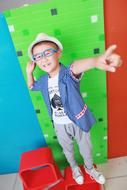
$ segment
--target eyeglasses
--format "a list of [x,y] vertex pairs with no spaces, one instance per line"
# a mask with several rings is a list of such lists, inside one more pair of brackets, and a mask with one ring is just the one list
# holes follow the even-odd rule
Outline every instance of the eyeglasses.
[[44,51],[32,56],[33,61],[38,61],[44,57],[49,57],[53,55],[55,53],[59,51],[51,48],[50,48],[48,49],[47,49]]

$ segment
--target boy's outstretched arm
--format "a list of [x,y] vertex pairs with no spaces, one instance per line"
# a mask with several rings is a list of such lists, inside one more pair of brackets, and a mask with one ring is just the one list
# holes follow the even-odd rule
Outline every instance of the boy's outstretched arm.
[[91,69],[96,68],[106,71],[115,72],[116,70],[116,68],[120,67],[122,63],[121,57],[117,54],[114,53],[115,50],[117,46],[115,45],[113,45],[109,47],[105,52],[105,53],[97,57],[83,59],[74,61],[72,64],[73,66],[72,65],[72,70],[73,74],[78,75],[83,72],[87,71]]

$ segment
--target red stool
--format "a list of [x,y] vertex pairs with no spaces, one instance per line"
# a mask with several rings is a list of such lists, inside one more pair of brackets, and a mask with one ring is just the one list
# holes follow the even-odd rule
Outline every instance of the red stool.
[[66,190],[101,190],[102,186],[96,182],[97,181],[91,179],[89,175],[85,172],[85,170],[83,166],[80,166],[80,168],[84,176],[85,180],[84,184],[80,185],[77,184],[72,177],[72,172],[70,167],[67,167],[65,170],[65,180],[56,185],[49,190],[61,190],[59,189]]
[[19,171],[19,175],[23,183],[24,189],[25,190],[41,190],[50,185],[60,180],[63,180],[63,178],[60,171],[53,158],[53,156],[50,148],[48,147],[44,147],[38,149],[23,153],[21,157],[20,167]]
[[92,190],[90,189],[95,190],[99,190],[101,189],[101,185],[96,182],[95,180],[91,179],[90,175],[86,173],[83,165],[81,166],[80,167],[80,168],[84,176],[85,181],[84,184],[80,185],[77,184],[72,177],[72,172],[70,167],[67,167],[65,170],[65,176],[66,186],[66,190],[85,190],[83,189],[88,190]]

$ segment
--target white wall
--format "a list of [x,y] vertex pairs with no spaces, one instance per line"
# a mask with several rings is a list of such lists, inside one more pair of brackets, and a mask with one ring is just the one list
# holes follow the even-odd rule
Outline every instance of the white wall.
[[48,1],[46,0],[0,0],[0,12],[2,12],[6,10],[11,9],[22,6],[25,4],[30,4],[39,2]]

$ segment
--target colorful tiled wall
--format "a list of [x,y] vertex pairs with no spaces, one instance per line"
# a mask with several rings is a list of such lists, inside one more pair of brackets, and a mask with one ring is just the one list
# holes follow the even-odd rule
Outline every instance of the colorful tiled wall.
[[[43,32],[56,37],[61,41],[64,47],[63,55],[60,61],[64,64],[68,65],[74,60],[83,58],[87,57],[96,56],[104,52],[105,42],[103,10],[103,0],[60,0],[48,0],[50,1],[35,4],[11,10],[5,11],[4,14],[6,18],[8,25],[14,44],[22,71],[26,81],[26,64],[28,60],[27,49],[29,44],[33,41],[35,37],[38,33]],[[81,89],[82,95],[84,99],[97,119],[97,123],[91,131],[91,136],[93,144],[93,154],[95,163],[101,163],[107,161],[107,106],[106,83],[106,76],[105,72],[94,69],[90,71],[85,73],[83,78],[81,82]],[[52,149],[56,160],[62,170],[67,164],[65,158],[57,141],[57,139],[49,117],[47,111],[47,109],[40,93],[38,92],[29,92],[31,96],[41,128],[45,137],[47,143]],[[38,69],[36,69],[34,73],[36,80],[44,73]],[[79,156],[77,147],[76,145],[75,155],[78,163],[82,163],[81,157]],[[10,59],[10,64],[14,64],[13,63]]]

